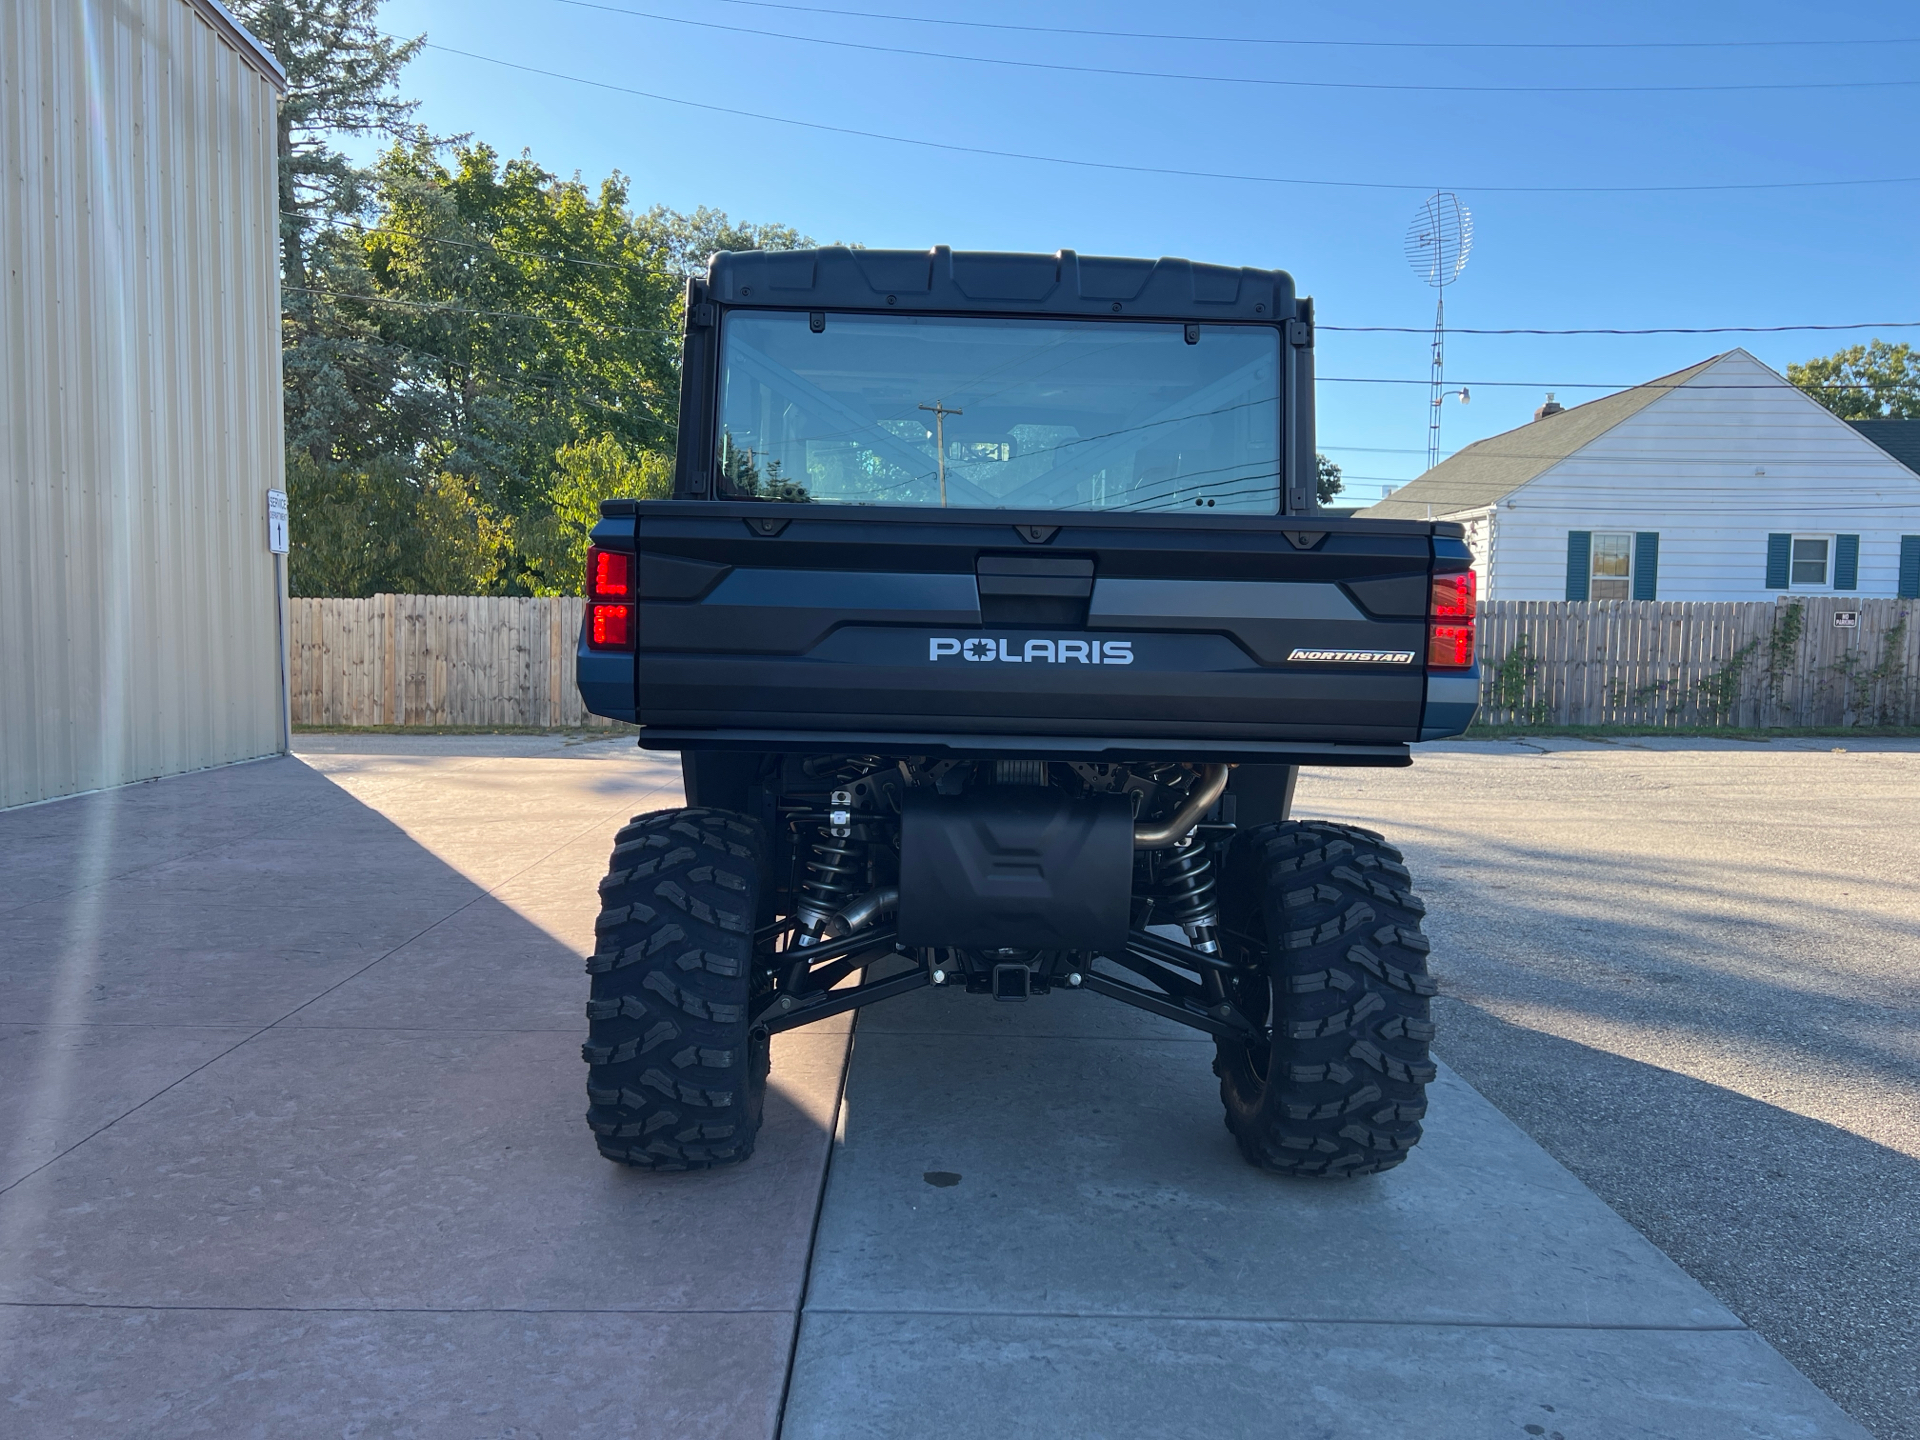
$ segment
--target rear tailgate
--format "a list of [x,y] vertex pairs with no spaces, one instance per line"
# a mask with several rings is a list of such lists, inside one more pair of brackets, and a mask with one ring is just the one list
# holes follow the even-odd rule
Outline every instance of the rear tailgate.
[[1184,757],[1398,746],[1420,737],[1428,700],[1425,614],[1437,545],[1446,569],[1464,568],[1465,549],[1450,524],[1287,517],[951,511],[647,501],[602,522],[599,538],[618,545],[628,532],[640,557],[636,712],[646,743],[676,748],[710,742],[790,747],[796,733],[984,747],[1106,752],[1179,747]]

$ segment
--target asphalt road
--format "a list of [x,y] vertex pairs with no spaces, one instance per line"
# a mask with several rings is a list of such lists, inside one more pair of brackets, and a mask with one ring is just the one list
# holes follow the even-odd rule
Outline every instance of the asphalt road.
[[1300,782],[1298,814],[1359,820],[1401,844],[1430,904],[1442,1058],[1883,1440],[1920,1440],[1920,916],[1920,743],[1806,739],[1768,744],[1647,740],[1606,744],[1556,741],[1426,747],[1411,771],[1309,771]]

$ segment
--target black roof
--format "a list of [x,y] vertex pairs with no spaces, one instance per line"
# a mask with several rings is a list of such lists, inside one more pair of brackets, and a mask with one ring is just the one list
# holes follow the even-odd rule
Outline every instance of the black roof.
[[1920,420],[1895,419],[1848,420],[1849,425],[1911,470],[1920,473]]
[[1053,254],[954,251],[942,245],[925,251],[852,249],[836,246],[810,250],[719,252],[709,261],[709,298],[725,304],[798,309],[1109,316],[1196,321],[1268,322],[1305,316],[1286,271],[1201,264],[1178,258],[1149,259],[1083,256],[1066,249]]

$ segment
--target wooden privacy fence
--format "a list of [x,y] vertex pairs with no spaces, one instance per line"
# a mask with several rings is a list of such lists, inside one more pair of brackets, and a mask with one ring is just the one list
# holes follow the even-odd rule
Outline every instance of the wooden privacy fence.
[[1494,601],[1480,608],[1479,648],[1483,672],[1481,723],[1746,728],[1920,725],[1920,629],[1911,622],[1920,602],[1902,599],[1838,599],[1798,597],[1777,602]]
[[[1483,724],[1792,727],[1920,724],[1920,627],[1912,623],[1915,601],[1805,598],[1773,603],[1495,601],[1480,609]],[[574,657],[584,604],[580,599],[382,595],[366,599],[294,599],[291,603],[291,682],[293,721],[302,725],[607,726],[612,723],[584,712],[574,681]],[[1852,612],[1856,625],[1836,626],[1836,612]]]
[[297,598],[290,601],[290,686],[293,723],[302,725],[563,726],[608,727],[614,723],[584,711],[575,682],[574,658],[585,603],[577,597],[550,598],[378,595],[367,599]]

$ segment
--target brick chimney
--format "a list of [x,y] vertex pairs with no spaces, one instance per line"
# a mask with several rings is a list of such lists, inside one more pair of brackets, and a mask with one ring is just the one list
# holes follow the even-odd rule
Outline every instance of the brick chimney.
[[1534,421],[1538,421],[1554,414],[1562,413],[1565,407],[1558,403],[1553,392],[1548,392],[1544,404],[1536,409],[1533,416]]

